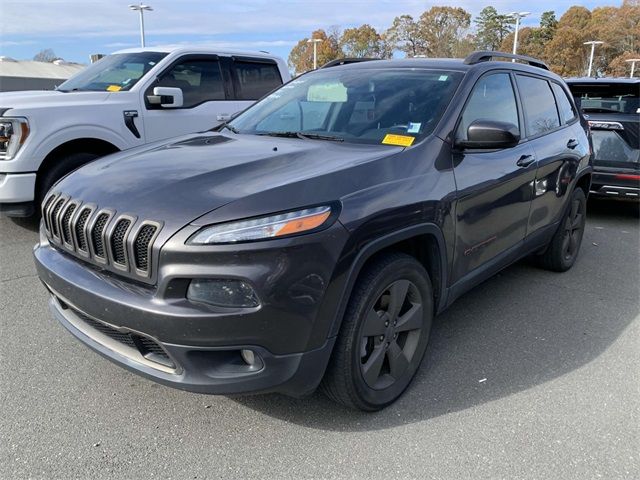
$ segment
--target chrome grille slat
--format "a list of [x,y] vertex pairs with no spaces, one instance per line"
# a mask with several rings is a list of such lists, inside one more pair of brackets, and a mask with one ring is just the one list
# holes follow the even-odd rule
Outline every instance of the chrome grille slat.
[[71,219],[77,207],[77,203],[70,203],[66,208],[62,215],[61,224],[61,238],[63,243],[73,249],[73,243],[71,225]]
[[105,228],[110,217],[108,213],[102,211],[97,217],[94,225],[91,230],[91,238],[94,254],[95,256],[100,258],[104,260],[106,259],[106,254],[103,236]]
[[162,223],[143,219],[139,221],[137,217],[126,214],[119,214],[113,210],[102,208],[95,204],[81,201],[59,192],[50,194],[42,204],[43,226],[52,245],[90,263],[97,264],[102,268],[127,277],[140,280],[149,284],[154,282],[152,255],[154,244],[162,227]]
[[59,198],[55,203],[52,210],[51,214],[50,219],[51,232],[54,237],[55,238],[59,237],[59,220],[58,216],[65,202],[66,198]]
[[74,227],[76,242],[76,246],[79,251],[86,253],[88,253],[88,245],[85,227],[90,216],[93,210],[89,207],[83,207],[81,210]]
[[149,263],[152,240],[157,230],[157,226],[150,224],[146,224],[142,226],[137,235],[134,242],[134,260],[135,266],[139,271],[147,272],[149,267]]
[[45,201],[42,206],[42,216],[44,223],[45,229],[49,232],[51,231],[50,226],[48,214],[48,210],[56,196],[52,194]]
[[110,244],[113,262],[123,266],[127,266],[126,243],[126,235],[132,223],[130,219],[126,218],[121,218],[116,223],[112,233],[110,236]]

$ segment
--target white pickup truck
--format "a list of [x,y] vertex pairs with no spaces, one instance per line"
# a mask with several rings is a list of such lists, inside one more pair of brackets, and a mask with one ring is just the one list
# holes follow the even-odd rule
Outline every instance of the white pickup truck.
[[103,58],[64,82],[55,91],[33,91],[0,93],[0,211],[10,216],[28,216],[33,214],[47,190],[60,178],[77,167],[103,155],[183,134],[210,129],[223,122],[290,78],[286,63],[280,58],[265,53],[218,51],[206,48],[179,48],[150,47],[119,51]]

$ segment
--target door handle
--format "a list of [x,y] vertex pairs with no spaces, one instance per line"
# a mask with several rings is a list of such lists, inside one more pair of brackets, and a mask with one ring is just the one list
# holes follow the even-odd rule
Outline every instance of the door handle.
[[217,114],[217,120],[220,121],[228,121],[231,119],[231,115],[229,114],[223,113],[221,114]]
[[535,160],[535,156],[533,155],[522,155],[515,164],[518,165],[516,166],[525,168],[532,164]]
[[571,149],[575,149],[579,144],[579,142],[575,139],[570,139],[567,143],[567,148]]

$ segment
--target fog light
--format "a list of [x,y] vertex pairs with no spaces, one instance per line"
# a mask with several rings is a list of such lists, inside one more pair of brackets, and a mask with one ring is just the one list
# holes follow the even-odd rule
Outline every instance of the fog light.
[[259,306],[259,301],[252,287],[244,281],[232,279],[193,279],[190,283],[187,294],[187,298],[192,301],[206,303],[212,305],[231,308],[251,308]]

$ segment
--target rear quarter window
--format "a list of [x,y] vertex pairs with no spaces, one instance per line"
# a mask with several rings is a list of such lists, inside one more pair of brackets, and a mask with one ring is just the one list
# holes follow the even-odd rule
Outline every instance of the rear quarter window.
[[564,89],[558,84],[552,82],[551,85],[555,95],[558,107],[559,112],[563,123],[568,123],[576,118],[576,113],[571,102],[568,97]]

